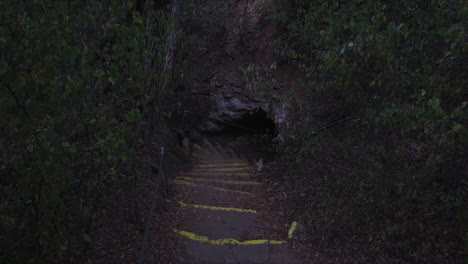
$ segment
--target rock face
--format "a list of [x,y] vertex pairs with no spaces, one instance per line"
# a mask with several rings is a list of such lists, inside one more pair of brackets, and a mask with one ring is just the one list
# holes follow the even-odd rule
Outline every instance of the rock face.
[[[281,85],[279,79],[275,73],[277,61],[273,43],[276,38],[276,24],[263,17],[267,1],[263,0],[256,0],[252,1],[242,0],[233,2],[195,0],[196,8],[191,11],[192,15],[186,17],[185,23],[189,29],[187,38],[190,45],[180,56],[187,60],[181,66],[184,78],[184,86],[189,88],[193,96],[200,97],[194,100],[202,103],[189,110],[198,113],[202,112],[205,117],[198,125],[199,131],[212,132],[219,132],[232,127],[231,123],[240,123],[242,119],[259,111],[266,113],[276,125],[280,138],[284,138],[287,134],[288,127],[286,106],[278,102]],[[254,90],[264,94],[260,96],[250,94]]]
[[[288,109],[287,105],[279,105],[263,101],[246,96],[229,94],[224,91],[219,91],[211,95],[211,102],[212,106],[210,111],[206,115],[206,119],[200,123],[198,130],[206,132],[220,132],[230,127],[235,126],[245,118],[251,116],[260,111],[271,114],[274,116],[264,118],[271,118],[271,122],[273,122],[278,132],[278,137],[281,141],[288,137],[289,125],[287,117],[288,115]],[[262,128],[260,127],[256,127],[257,130]],[[263,120],[258,120],[260,124]]]
[[268,104],[264,102],[258,101],[251,98],[240,96],[235,96],[221,92],[221,93],[212,94],[213,110],[208,113],[206,121],[200,125],[199,130],[207,132],[219,132],[231,126],[231,124],[236,123],[241,120],[245,115],[252,114],[260,110],[267,112],[268,110]]
[[284,141],[284,139],[291,137],[292,137],[292,134],[288,131],[290,131],[290,126],[288,120],[288,107],[285,103],[280,107],[276,107],[275,110],[274,122],[278,131],[278,138],[280,141]]

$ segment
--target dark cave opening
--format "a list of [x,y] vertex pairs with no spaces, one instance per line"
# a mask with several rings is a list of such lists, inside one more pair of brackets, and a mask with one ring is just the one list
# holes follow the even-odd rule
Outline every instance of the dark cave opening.
[[268,135],[272,137],[277,137],[278,133],[276,126],[273,120],[268,116],[267,112],[259,108],[258,110],[244,114],[241,118],[230,122],[221,122],[226,128],[219,134],[238,135],[254,134],[257,135]]
[[237,153],[243,156],[250,162],[257,162],[260,158],[264,161],[270,160],[274,157],[276,147],[278,143],[277,138],[279,133],[273,119],[269,116],[267,112],[262,109],[257,109],[257,110],[246,113],[239,118],[234,120],[226,121],[217,120],[217,121],[212,120],[212,122],[216,122],[222,129],[215,132],[214,131],[208,132],[200,132],[203,134],[213,142],[218,143],[223,146],[227,146]]

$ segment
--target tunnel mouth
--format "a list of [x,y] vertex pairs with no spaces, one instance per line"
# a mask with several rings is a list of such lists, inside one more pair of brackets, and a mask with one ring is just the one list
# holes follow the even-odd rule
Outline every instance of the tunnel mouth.
[[268,135],[276,137],[278,133],[276,126],[273,120],[269,117],[267,112],[262,109],[257,109],[257,110],[243,114],[239,119],[233,120],[229,122],[222,122],[224,129],[218,133],[224,134],[233,135],[244,135],[248,134],[257,135]]
[[242,153],[249,161],[256,161],[260,159],[266,160],[270,160],[274,157],[276,146],[278,143],[277,138],[279,133],[273,119],[269,116],[267,112],[262,109],[258,109],[245,113],[235,120],[225,121],[215,121],[222,129],[216,132],[205,132],[205,134],[222,145],[230,145],[233,150],[238,153]]

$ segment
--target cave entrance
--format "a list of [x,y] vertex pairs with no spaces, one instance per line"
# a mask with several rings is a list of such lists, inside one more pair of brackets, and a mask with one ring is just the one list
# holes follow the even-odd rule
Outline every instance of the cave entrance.
[[256,161],[260,159],[264,161],[272,159],[274,155],[273,151],[277,142],[275,140],[278,135],[278,131],[274,122],[268,115],[266,111],[259,109],[258,110],[247,113],[241,116],[241,118],[227,122],[219,122],[224,128],[223,130],[215,133],[211,133],[212,138],[223,145],[229,145],[232,149],[241,154],[250,161]]
[[270,135],[276,137],[278,133],[276,126],[273,120],[269,118],[267,112],[259,108],[258,110],[244,114],[240,119],[234,120],[230,122],[223,122],[225,129],[220,133],[224,134],[235,135],[233,136],[240,135],[252,134],[259,135]]

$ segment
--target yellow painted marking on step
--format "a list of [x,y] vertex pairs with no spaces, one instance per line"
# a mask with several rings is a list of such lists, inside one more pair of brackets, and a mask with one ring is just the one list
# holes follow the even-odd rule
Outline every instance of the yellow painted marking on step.
[[234,168],[196,168],[195,171],[205,171],[222,172],[232,172],[241,171],[249,170],[253,169],[251,167],[245,168],[241,168],[238,167]]
[[242,162],[240,163],[225,163],[211,164],[207,164],[195,165],[195,167],[200,168],[214,168],[226,166],[229,167],[247,167],[251,168],[248,163]]
[[215,151],[216,151],[216,150],[212,144],[205,138],[204,139],[205,144],[206,144],[210,147]]
[[191,232],[179,230],[177,229],[173,229],[174,232],[189,239],[203,243],[215,245],[250,245],[273,244],[282,244],[286,242],[284,241],[270,240],[265,239],[240,241],[235,239],[230,238],[214,240],[210,240],[208,237],[196,235],[196,234]]
[[173,183],[177,184],[190,186],[194,187],[198,185],[193,183],[180,180],[174,180]]
[[[256,196],[253,193],[249,192],[242,191],[229,189],[224,188],[211,185],[202,185],[219,191],[235,193],[252,196]],[[173,183],[181,185],[185,185],[193,187],[201,186],[199,184],[191,183],[193,182],[188,182],[184,180],[174,180]]]
[[189,204],[179,201],[178,203],[183,207],[191,207],[199,209],[205,209],[219,211],[231,211],[243,213],[256,213],[256,211],[255,210],[247,209],[236,208],[228,207],[222,207],[212,206],[193,204]]
[[224,188],[215,186],[209,186],[212,187],[214,189],[225,192],[230,192],[242,194],[246,195],[255,196],[253,193],[249,192],[234,190]]
[[221,164],[238,163],[243,163],[247,162],[245,160],[237,159],[221,160],[217,160],[221,163],[214,163],[217,161],[210,160],[204,159],[206,160],[200,160],[201,164]]
[[205,150],[200,146],[198,144],[195,143],[193,144],[195,147],[196,148],[199,150],[203,150],[201,151]]
[[203,178],[182,177],[178,177],[175,179],[178,179],[186,181],[192,181],[209,182],[213,182],[226,184],[245,185],[261,185],[261,183],[260,182],[242,181],[221,180],[217,179]]
[[292,238],[297,227],[297,222],[295,221],[293,222],[292,222],[291,226],[288,232],[288,239],[291,239]]
[[214,176],[212,175],[225,176],[252,176],[252,174],[251,173],[235,172],[215,172],[209,171],[205,172],[199,171],[191,171],[184,174],[195,175],[207,175]]

